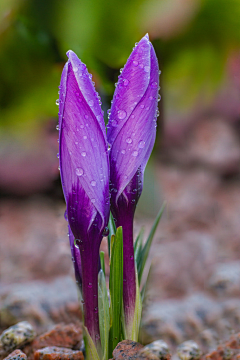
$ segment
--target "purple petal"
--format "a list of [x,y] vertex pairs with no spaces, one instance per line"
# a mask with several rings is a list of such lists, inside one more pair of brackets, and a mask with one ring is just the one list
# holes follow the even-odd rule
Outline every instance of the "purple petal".
[[110,117],[109,116],[108,133],[108,142],[112,144],[121,129],[128,120],[133,111],[141,100],[142,97],[146,91],[149,84],[150,68],[150,59],[151,43],[149,42],[148,35],[145,35],[133,50],[121,74],[114,94]]
[[[158,97],[159,77],[158,62],[153,48],[151,44],[149,57],[150,59],[150,76],[147,88],[134,109],[131,113],[125,108],[130,115],[125,123],[122,127],[117,127],[115,131],[116,138],[113,142],[110,154],[111,174],[111,180],[113,188],[117,190],[116,199],[116,204],[120,195],[141,166],[141,173],[143,174],[154,144],[156,133],[157,101]],[[108,133],[108,142],[110,140],[110,136]],[[110,129],[112,128],[110,124]]]
[[94,87],[84,64],[79,60],[73,52],[68,52],[70,60],[64,69],[61,81],[60,102],[60,166],[61,176],[67,207],[70,225],[75,237],[78,235],[74,230],[84,228],[81,233],[85,233],[95,219],[97,212],[101,215],[102,221],[100,226],[101,230],[105,227],[108,220],[109,207],[108,198],[109,176],[109,170],[106,137],[102,113]]

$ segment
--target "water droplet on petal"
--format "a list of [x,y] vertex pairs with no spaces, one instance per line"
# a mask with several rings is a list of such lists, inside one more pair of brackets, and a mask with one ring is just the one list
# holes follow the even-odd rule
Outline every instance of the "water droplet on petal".
[[105,227],[103,231],[103,236],[105,237],[109,235],[109,231],[108,227]]
[[134,113],[132,116],[131,114],[131,118],[134,118],[135,117]]
[[82,176],[84,172],[82,168],[77,168],[76,171],[76,175],[78,176]]
[[158,86],[157,82],[152,82],[151,87],[153,88],[157,88]]
[[57,124],[56,128],[59,132],[60,127],[59,129],[59,124],[58,126]]
[[150,66],[144,66],[144,70],[145,72],[149,72],[150,70]]
[[57,153],[57,158],[59,158],[59,153]]
[[149,100],[153,100],[153,97],[151,96],[150,95]]
[[138,65],[138,61],[135,61],[134,59],[133,64],[136,68]]
[[84,116],[85,119],[88,119],[89,116],[86,114]]
[[144,104],[141,104],[140,107],[141,108],[143,109],[145,107]]
[[56,100],[56,105],[59,106],[59,99]]
[[125,150],[124,149],[120,152],[123,154],[125,154]]
[[91,184],[94,188],[96,185],[96,181],[92,180],[94,181],[91,181]]
[[111,122],[111,125],[114,127],[118,126],[117,125],[117,121],[113,119]]
[[135,158],[138,154],[138,151],[135,150],[132,154]]
[[129,145],[130,144],[132,143],[132,139],[131,138],[127,138],[126,141]]
[[84,157],[86,156],[86,152],[84,151],[80,154]]
[[138,148],[144,148],[145,144],[145,141],[142,140],[140,141],[138,146],[140,147]]
[[93,106],[94,105],[94,101],[92,100],[91,100],[88,102],[89,106]]
[[92,200],[91,198],[91,202],[94,203],[96,203],[94,202],[96,201],[94,197]]
[[85,136],[84,134],[83,139],[86,140],[87,138],[86,134]]
[[128,79],[124,79],[123,82],[124,86],[127,86],[129,84],[129,80]]
[[88,288],[92,288],[92,283],[89,282],[88,287]]
[[144,66],[145,65],[141,64],[138,66],[142,69]]
[[119,110],[118,113],[118,115],[117,115],[120,120],[121,118],[121,120],[125,118],[127,114],[126,113],[124,110]]

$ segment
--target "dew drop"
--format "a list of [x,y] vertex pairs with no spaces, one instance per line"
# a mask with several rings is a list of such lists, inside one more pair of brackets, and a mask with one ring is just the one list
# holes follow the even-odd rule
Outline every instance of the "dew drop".
[[150,66],[144,66],[144,70],[145,72],[149,72],[150,70]]
[[145,144],[145,141],[142,140],[140,141],[138,146],[140,147],[138,148],[144,148]]
[[141,64],[138,66],[142,69],[144,66],[145,65]]
[[94,202],[96,201],[94,197],[92,200],[91,198],[91,202],[94,203],[96,203]]
[[86,156],[86,152],[84,151],[80,154],[84,157]]
[[82,168],[77,168],[76,171],[76,175],[78,176],[82,176],[84,172]]
[[88,102],[89,106],[93,106],[94,105],[94,101],[92,100],[91,100]]
[[87,119],[90,117],[86,114],[85,116],[84,114],[84,118]]
[[118,126],[117,125],[117,121],[113,119],[111,122],[111,125],[114,127]]
[[59,124],[58,126],[57,124],[56,128],[59,132],[60,127],[59,129]]
[[73,64],[72,68],[74,72],[77,72],[78,71],[78,67],[74,65]]
[[157,88],[158,86],[157,82],[152,82],[151,87],[153,88]]
[[86,140],[87,138],[86,134],[85,136],[84,134],[83,139]]
[[138,61],[134,60],[133,63],[133,64],[136,68],[138,65]]
[[129,145],[130,144],[132,143],[132,139],[131,138],[127,138],[126,141]]
[[57,158],[59,158],[59,153],[57,153]]
[[91,181],[91,186],[95,187],[96,185],[96,181],[92,180],[94,181]]
[[109,235],[109,231],[108,227],[105,227],[103,231],[103,236],[105,236],[105,237]]
[[130,258],[132,261],[134,259],[133,255],[131,255]]
[[98,114],[97,119],[99,122],[102,118],[102,116],[100,115],[99,116]]
[[142,109],[145,107],[144,104],[141,104],[140,107]]
[[118,113],[117,117],[122,120],[123,119],[125,118],[127,114],[126,113],[124,110],[119,110]]
[[120,152],[123,154],[125,154],[125,150],[124,149]]
[[92,288],[92,283],[90,282],[89,281],[88,288]]
[[134,118],[135,117],[134,113],[132,116],[131,114],[131,118]]
[[132,155],[135,157],[138,156],[138,151],[134,150],[136,151],[133,151]]
[[56,105],[59,106],[59,99],[56,100]]
[[127,86],[129,84],[129,80],[128,79],[124,79],[123,82],[124,86]]

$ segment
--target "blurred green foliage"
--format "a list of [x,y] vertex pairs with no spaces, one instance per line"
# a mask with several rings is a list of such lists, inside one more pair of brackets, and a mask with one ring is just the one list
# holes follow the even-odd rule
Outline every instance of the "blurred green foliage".
[[[232,53],[240,48],[240,0],[193,0],[189,1],[177,0],[1,0],[0,5],[0,131],[27,135],[36,129],[37,125],[57,115],[57,108],[55,104],[62,67],[66,59],[66,51],[72,48],[94,74],[98,88],[108,101],[112,95],[119,68],[123,66],[135,43],[148,31],[156,50],[163,73],[160,86],[163,88],[165,113],[187,111],[198,102],[207,103],[224,78],[227,59]],[[188,11],[187,3],[192,11]],[[161,23],[167,24],[161,27]]]

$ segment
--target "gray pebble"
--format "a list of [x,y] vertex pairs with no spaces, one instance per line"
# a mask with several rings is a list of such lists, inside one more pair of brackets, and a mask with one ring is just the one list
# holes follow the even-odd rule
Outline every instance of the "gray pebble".
[[140,352],[141,354],[146,356],[151,355],[155,355],[157,359],[165,359],[169,358],[170,352],[169,353],[169,348],[166,342],[162,340],[157,340],[145,346]]
[[10,352],[15,349],[20,347],[34,339],[35,335],[34,331],[31,325],[31,324],[26,321],[22,321],[13,326],[10,327],[3,332],[0,337],[0,347],[6,352]]
[[178,357],[182,360],[195,360],[200,358],[201,354],[201,352],[197,343],[192,340],[190,340],[184,342],[177,347],[177,351]]

